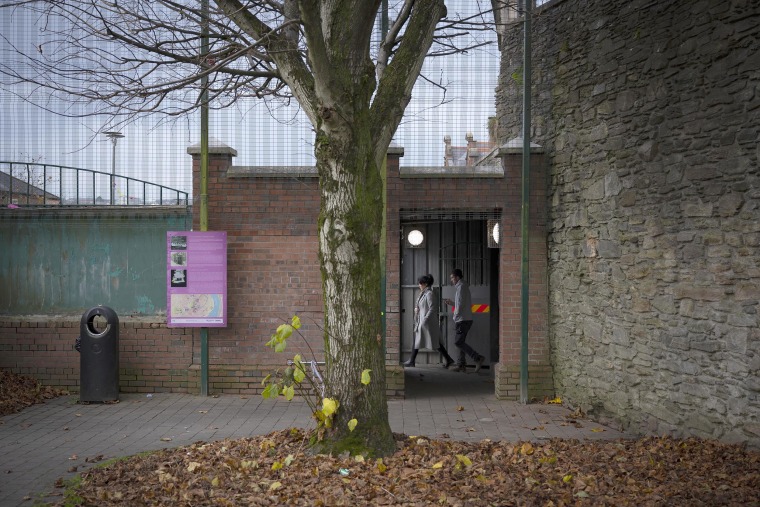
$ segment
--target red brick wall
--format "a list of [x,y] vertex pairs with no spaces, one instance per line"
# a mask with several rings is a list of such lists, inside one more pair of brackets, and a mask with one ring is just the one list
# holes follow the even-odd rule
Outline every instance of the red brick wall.
[[[311,357],[323,360],[321,330],[322,301],[316,225],[319,209],[319,193],[316,177],[230,177],[228,170],[232,163],[232,154],[213,154],[209,156],[208,202],[208,230],[227,231],[228,251],[228,327],[209,329],[209,392],[261,392],[261,379],[299,352],[305,360]],[[292,336],[286,353],[275,353],[265,345],[279,325],[290,320],[295,313],[302,319],[301,336]],[[193,156],[193,195],[200,196],[200,168],[198,156]],[[200,205],[193,208],[194,230],[200,230]],[[193,364],[200,365],[200,349],[196,346]]]
[[[188,367],[191,363],[193,339],[191,330],[166,328],[165,323],[150,319],[142,318],[120,321],[119,338],[120,390],[124,392],[185,392],[193,390],[193,375],[188,375]],[[0,368],[35,377],[44,384],[56,386],[77,392],[79,388],[80,356],[73,346],[80,330],[80,319],[74,318],[36,317],[20,319],[16,318],[0,318],[0,351]]]
[[[209,392],[252,393],[261,392],[260,380],[295,354],[323,359],[321,280],[316,225],[320,203],[317,176],[264,176],[239,168],[231,171],[234,149],[211,148],[208,185],[208,229],[228,231],[228,327],[209,329]],[[495,364],[496,396],[515,399],[519,397],[521,275],[520,191],[521,153],[504,154],[505,177],[402,177],[399,173],[399,150],[391,149],[388,157],[386,357],[389,395],[403,395],[403,373],[399,366],[400,328],[400,271],[399,210],[407,208],[429,208],[501,210],[503,239],[500,253],[499,363]],[[121,387],[122,391],[199,391],[200,333],[198,328],[166,328],[163,318],[148,322],[121,317]],[[0,366],[38,377],[46,383],[72,387],[78,386],[79,357],[72,348],[80,322],[46,319],[30,322],[13,322],[0,318],[2,356]],[[550,396],[553,392],[547,332],[546,224],[546,190],[542,155],[534,155],[531,190],[530,335],[530,397]],[[302,335],[291,338],[287,354],[276,354],[265,346],[275,328],[298,313],[303,323]],[[194,230],[200,230],[200,197],[199,158],[194,150],[193,162]]]

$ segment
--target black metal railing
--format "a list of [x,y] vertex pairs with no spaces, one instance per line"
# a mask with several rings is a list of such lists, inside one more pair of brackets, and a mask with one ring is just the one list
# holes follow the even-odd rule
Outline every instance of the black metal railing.
[[177,205],[189,206],[188,193],[161,185],[125,176],[86,169],[46,164],[0,161],[0,205],[23,206],[165,206]]

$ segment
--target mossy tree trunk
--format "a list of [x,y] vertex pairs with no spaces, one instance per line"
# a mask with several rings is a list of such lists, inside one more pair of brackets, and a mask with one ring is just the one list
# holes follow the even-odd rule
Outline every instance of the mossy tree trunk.
[[[394,445],[388,420],[385,386],[385,366],[380,314],[380,260],[379,249],[382,220],[382,182],[372,149],[368,142],[366,126],[360,129],[366,134],[357,138],[355,128],[347,128],[344,135],[317,136],[317,164],[320,177],[321,203],[319,222],[319,238],[323,293],[325,302],[326,395],[338,400],[341,404],[321,449],[332,451],[350,450],[353,454],[358,452],[385,455],[394,451]],[[363,369],[371,369],[371,382],[365,385],[360,382]],[[347,422],[355,417],[358,422],[355,431],[349,432]]]
[[[259,40],[266,39],[281,79],[286,82],[310,119],[316,131],[315,151],[321,192],[321,207],[318,225],[319,244],[325,312],[326,396],[337,400],[341,404],[319,448],[324,451],[361,453],[379,456],[391,454],[395,447],[388,419],[385,377],[385,354],[381,332],[380,283],[380,236],[382,228],[383,196],[380,167],[392,138],[400,122],[433,37],[434,28],[446,12],[443,0],[417,0],[408,3],[403,19],[405,28],[401,41],[381,46],[382,64],[374,62],[370,55],[370,40],[381,0],[286,0],[286,13],[297,6],[306,52],[293,34],[272,32],[237,0],[217,0],[218,4],[239,27]],[[370,369],[372,381],[367,385],[361,383],[361,374],[364,369]],[[357,419],[357,427],[351,432],[347,424],[350,419]]]

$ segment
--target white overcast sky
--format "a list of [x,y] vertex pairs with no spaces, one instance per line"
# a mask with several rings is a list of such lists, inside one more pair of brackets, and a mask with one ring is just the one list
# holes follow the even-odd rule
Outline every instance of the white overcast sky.
[[[443,137],[450,134],[455,145],[464,145],[466,132],[472,132],[476,140],[488,140],[488,117],[494,114],[494,99],[499,67],[498,49],[495,42],[485,48],[471,51],[467,54],[428,59],[422,71],[427,77],[446,86],[446,104],[440,105],[442,94],[440,89],[422,80],[416,85],[411,102],[393,143],[406,149],[402,165],[441,165],[443,158]],[[15,97],[0,85],[0,161],[26,161],[37,159],[46,164],[61,165],[110,172],[112,160],[112,142],[96,132],[103,131],[104,119],[99,117],[65,118],[43,110]],[[226,110],[211,112],[210,136],[236,149],[238,154],[233,163],[237,165],[313,165],[312,132],[307,118],[294,106],[273,111],[262,101],[248,100]],[[157,118],[144,118],[121,129],[125,136],[117,143],[116,173],[187,191],[191,190],[191,160],[185,148],[200,141],[199,113],[167,124],[157,125]],[[34,18],[1,10],[0,31],[21,49],[32,50],[38,43],[39,27],[35,26]],[[457,14],[466,17],[488,7],[489,0],[446,0],[450,18]],[[494,32],[479,32],[478,37],[495,39]],[[0,57],[6,54],[0,40]]]

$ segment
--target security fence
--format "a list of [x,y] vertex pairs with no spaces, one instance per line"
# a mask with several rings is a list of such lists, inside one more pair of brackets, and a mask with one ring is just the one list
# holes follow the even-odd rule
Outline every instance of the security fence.
[[149,206],[189,206],[188,193],[161,185],[125,176],[92,170],[56,165],[21,162],[10,162],[0,161],[0,205],[7,206]]

